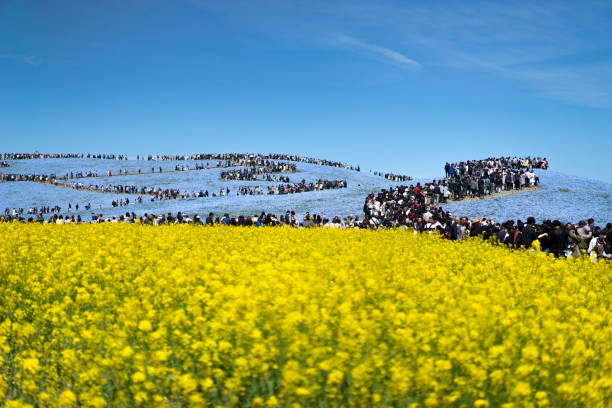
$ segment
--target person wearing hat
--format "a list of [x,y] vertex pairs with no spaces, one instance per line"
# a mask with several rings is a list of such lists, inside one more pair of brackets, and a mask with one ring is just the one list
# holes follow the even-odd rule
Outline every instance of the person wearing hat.
[[476,218],[472,220],[470,227],[470,236],[474,237],[477,236],[481,235],[483,231],[482,226],[479,219]]
[[[575,258],[582,257],[583,255],[583,251],[586,251],[588,248],[590,239],[584,236],[579,234],[572,226],[568,224],[568,236],[570,237],[574,244],[572,251],[571,256]],[[584,227],[585,222],[581,221]]]
[[578,235],[584,238],[586,238],[590,240],[592,237],[592,231],[590,227],[586,225],[586,221],[580,220],[582,221],[579,221],[578,227],[576,231]]

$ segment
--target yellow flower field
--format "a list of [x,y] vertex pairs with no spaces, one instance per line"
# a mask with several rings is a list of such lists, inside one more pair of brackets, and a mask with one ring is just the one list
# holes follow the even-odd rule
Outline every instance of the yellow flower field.
[[609,262],[593,264],[585,260],[557,261],[543,254],[516,252],[475,242],[449,243],[432,236],[416,236],[406,231],[242,228],[178,226],[146,227],[126,224],[52,225],[1,224],[0,229],[0,399],[7,407],[34,406],[128,407],[133,406],[274,406],[523,407],[596,407],[612,405],[612,269]]

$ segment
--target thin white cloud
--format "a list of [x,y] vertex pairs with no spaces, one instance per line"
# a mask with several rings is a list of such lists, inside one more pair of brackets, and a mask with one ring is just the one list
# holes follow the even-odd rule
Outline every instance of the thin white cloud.
[[[612,108],[612,73],[608,67],[612,62],[610,57],[612,29],[608,19],[612,9],[611,0],[589,0],[587,7],[576,7],[573,2],[566,0],[558,2],[532,2],[521,0],[517,3],[480,1],[474,2],[375,2],[364,0],[311,1],[300,3],[275,0],[265,0],[256,3],[257,11],[263,10],[269,12],[257,20],[261,27],[274,27],[273,35],[296,39],[304,42],[315,41],[364,53],[383,62],[407,69],[420,69],[422,64],[403,53],[380,45],[390,39],[406,53],[418,52],[419,58],[431,67],[459,70],[488,71],[497,76],[527,84],[536,96],[582,106]],[[181,0],[208,8],[213,5],[234,19],[238,14],[242,16],[241,24],[251,24],[253,11],[245,5],[241,7],[203,0]],[[361,41],[374,32],[379,44]],[[354,33],[357,38],[345,35],[331,36],[327,33],[348,33]],[[296,11],[296,4],[301,4],[303,8]]]
[[37,65],[41,62],[39,58],[35,56],[31,55],[11,54],[0,54],[0,59],[8,59],[23,63],[23,64],[32,65]]
[[[550,4],[530,3],[513,4],[482,2],[477,6],[463,2],[451,4],[418,6],[357,2],[343,3],[342,14],[353,26],[385,32],[400,43],[418,47],[426,57],[430,65],[439,65],[454,69],[490,71],[504,77],[528,83],[538,96],[578,105],[601,108],[612,108],[611,61],[609,57],[611,28],[606,19],[612,9],[609,1],[590,1],[589,7],[577,8],[570,2]],[[585,55],[594,57],[584,59]]]
[[542,96],[570,103],[599,108],[612,108],[612,85],[609,80],[612,76],[612,63],[576,67],[564,67],[544,69],[530,69],[514,70],[510,73],[517,77],[531,82],[535,88],[539,90]]
[[349,46],[364,50],[382,57],[385,61],[402,67],[414,69],[419,69],[422,67],[420,63],[407,57],[401,53],[397,51],[374,44],[368,43],[346,35],[342,35],[335,38],[333,42],[336,44]]

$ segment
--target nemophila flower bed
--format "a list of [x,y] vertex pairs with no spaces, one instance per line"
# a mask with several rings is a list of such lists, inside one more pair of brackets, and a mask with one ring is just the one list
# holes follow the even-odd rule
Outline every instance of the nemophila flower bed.
[[612,271],[610,263],[553,259],[543,254],[510,251],[473,241],[450,243],[436,237],[401,231],[241,228],[179,226],[149,227],[121,224],[67,225],[4,224],[0,226],[0,398],[9,406],[243,406],[435,406],[579,406],[592,407],[610,405],[612,392]]

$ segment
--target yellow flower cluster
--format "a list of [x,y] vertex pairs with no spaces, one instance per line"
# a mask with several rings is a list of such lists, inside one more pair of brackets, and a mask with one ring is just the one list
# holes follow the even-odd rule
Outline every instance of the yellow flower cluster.
[[125,224],[62,225],[3,224],[0,228],[0,397],[7,407],[36,406],[130,407],[135,406],[228,406],[277,407],[317,406],[488,407],[605,406],[612,403],[612,275],[610,263],[582,260],[558,261],[542,253],[516,252],[471,241],[451,244],[435,236],[416,235],[408,231],[389,231],[175,226],[147,227]]

